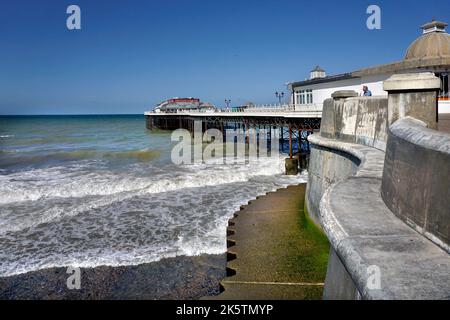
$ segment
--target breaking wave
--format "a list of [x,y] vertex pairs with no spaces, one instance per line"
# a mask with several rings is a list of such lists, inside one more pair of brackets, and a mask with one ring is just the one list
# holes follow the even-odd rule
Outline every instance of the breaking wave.
[[[261,159],[249,165],[195,165],[178,168],[169,166],[160,170],[138,164],[127,168],[126,173],[119,174],[94,172],[89,174],[82,173],[90,164],[85,164],[84,170],[80,168],[62,172],[63,168],[33,170],[26,173],[0,176],[0,191],[2,195],[0,209],[0,260],[4,262],[0,269],[0,275],[10,275],[54,266],[77,265],[87,267],[102,265],[112,266],[144,263],[179,255],[193,255],[219,253],[225,252],[225,230],[228,218],[243,204],[261,194],[304,181],[305,176],[289,177],[282,175],[283,163],[278,160]],[[142,174],[146,168],[151,174]]]

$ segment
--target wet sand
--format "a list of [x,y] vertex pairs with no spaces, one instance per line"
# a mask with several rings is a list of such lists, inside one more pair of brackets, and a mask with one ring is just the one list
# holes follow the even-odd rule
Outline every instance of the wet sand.
[[13,299],[62,300],[84,300],[123,299],[140,300],[165,299],[169,300],[182,299],[198,299],[204,296],[219,294],[219,281],[225,277],[226,255],[205,255],[197,257],[180,257],[164,259],[160,261],[136,266],[106,267],[87,268],[81,269],[81,290],[68,290],[67,285],[67,278],[71,275],[66,273],[67,268],[54,268],[37,271],[15,276],[0,278],[0,299],[5,300]]

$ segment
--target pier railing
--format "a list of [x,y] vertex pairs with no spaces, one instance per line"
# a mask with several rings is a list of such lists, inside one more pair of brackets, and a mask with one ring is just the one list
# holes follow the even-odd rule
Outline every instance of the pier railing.
[[303,104],[301,105],[297,104],[294,106],[294,110],[300,112],[322,112],[323,107],[323,103],[314,103],[310,104]]
[[146,112],[146,114],[174,114],[172,113],[181,114],[202,114],[225,113],[253,113],[257,114],[268,113],[304,113],[314,115],[321,116],[322,108],[323,104],[312,104],[302,105],[284,104],[280,105],[272,104],[266,104],[262,105],[254,105],[249,107],[237,108],[212,109],[204,110],[176,110],[176,112],[166,112],[162,111],[158,112],[150,111]]
[[246,112],[284,112],[282,111],[290,112],[294,111],[294,105],[286,104],[281,104],[283,105],[277,104],[266,104],[262,105],[256,105],[248,107],[243,110]]

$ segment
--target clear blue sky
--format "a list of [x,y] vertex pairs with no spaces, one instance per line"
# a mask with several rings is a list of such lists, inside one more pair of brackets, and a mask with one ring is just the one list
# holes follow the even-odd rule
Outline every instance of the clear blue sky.
[[[175,96],[194,96],[221,106],[225,98],[231,99],[233,105],[249,101],[257,103],[276,103],[274,91],[285,90],[285,82],[305,79],[314,65],[319,64],[330,74],[351,71],[362,67],[400,60],[409,44],[420,35],[419,26],[433,18],[450,22],[450,0],[403,1],[395,0],[358,1],[246,0],[160,0],[156,1],[120,0],[13,0],[0,2],[0,114],[74,114],[97,113],[141,113],[162,100]],[[66,27],[66,7],[71,4],[80,5],[82,13],[82,31],[69,31]],[[380,5],[382,12],[382,30],[368,30],[366,26],[366,7],[371,4]]]

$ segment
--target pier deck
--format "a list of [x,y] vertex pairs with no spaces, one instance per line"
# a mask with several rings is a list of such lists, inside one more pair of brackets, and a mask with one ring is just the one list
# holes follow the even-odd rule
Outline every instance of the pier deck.
[[264,126],[284,127],[288,127],[294,130],[304,130],[311,131],[320,129],[321,112],[314,111],[294,112],[278,111],[280,112],[266,112],[262,111],[258,112],[189,112],[167,113],[145,112],[146,121],[146,125],[148,129],[158,128],[172,130],[182,128],[192,130],[194,121],[201,121],[209,128],[222,128],[227,125],[239,123],[246,128],[260,128]]
[[322,112],[320,111],[293,111],[289,112],[285,111],[273,112],[267,112],[263,111],[241,112],[187,112],[169,113],[165,113],[145,112],[144,115],[147,116],[184,116],[207,117],[264,117],[268,117],[275,118],[273,117],[290,118],[321,118]]

